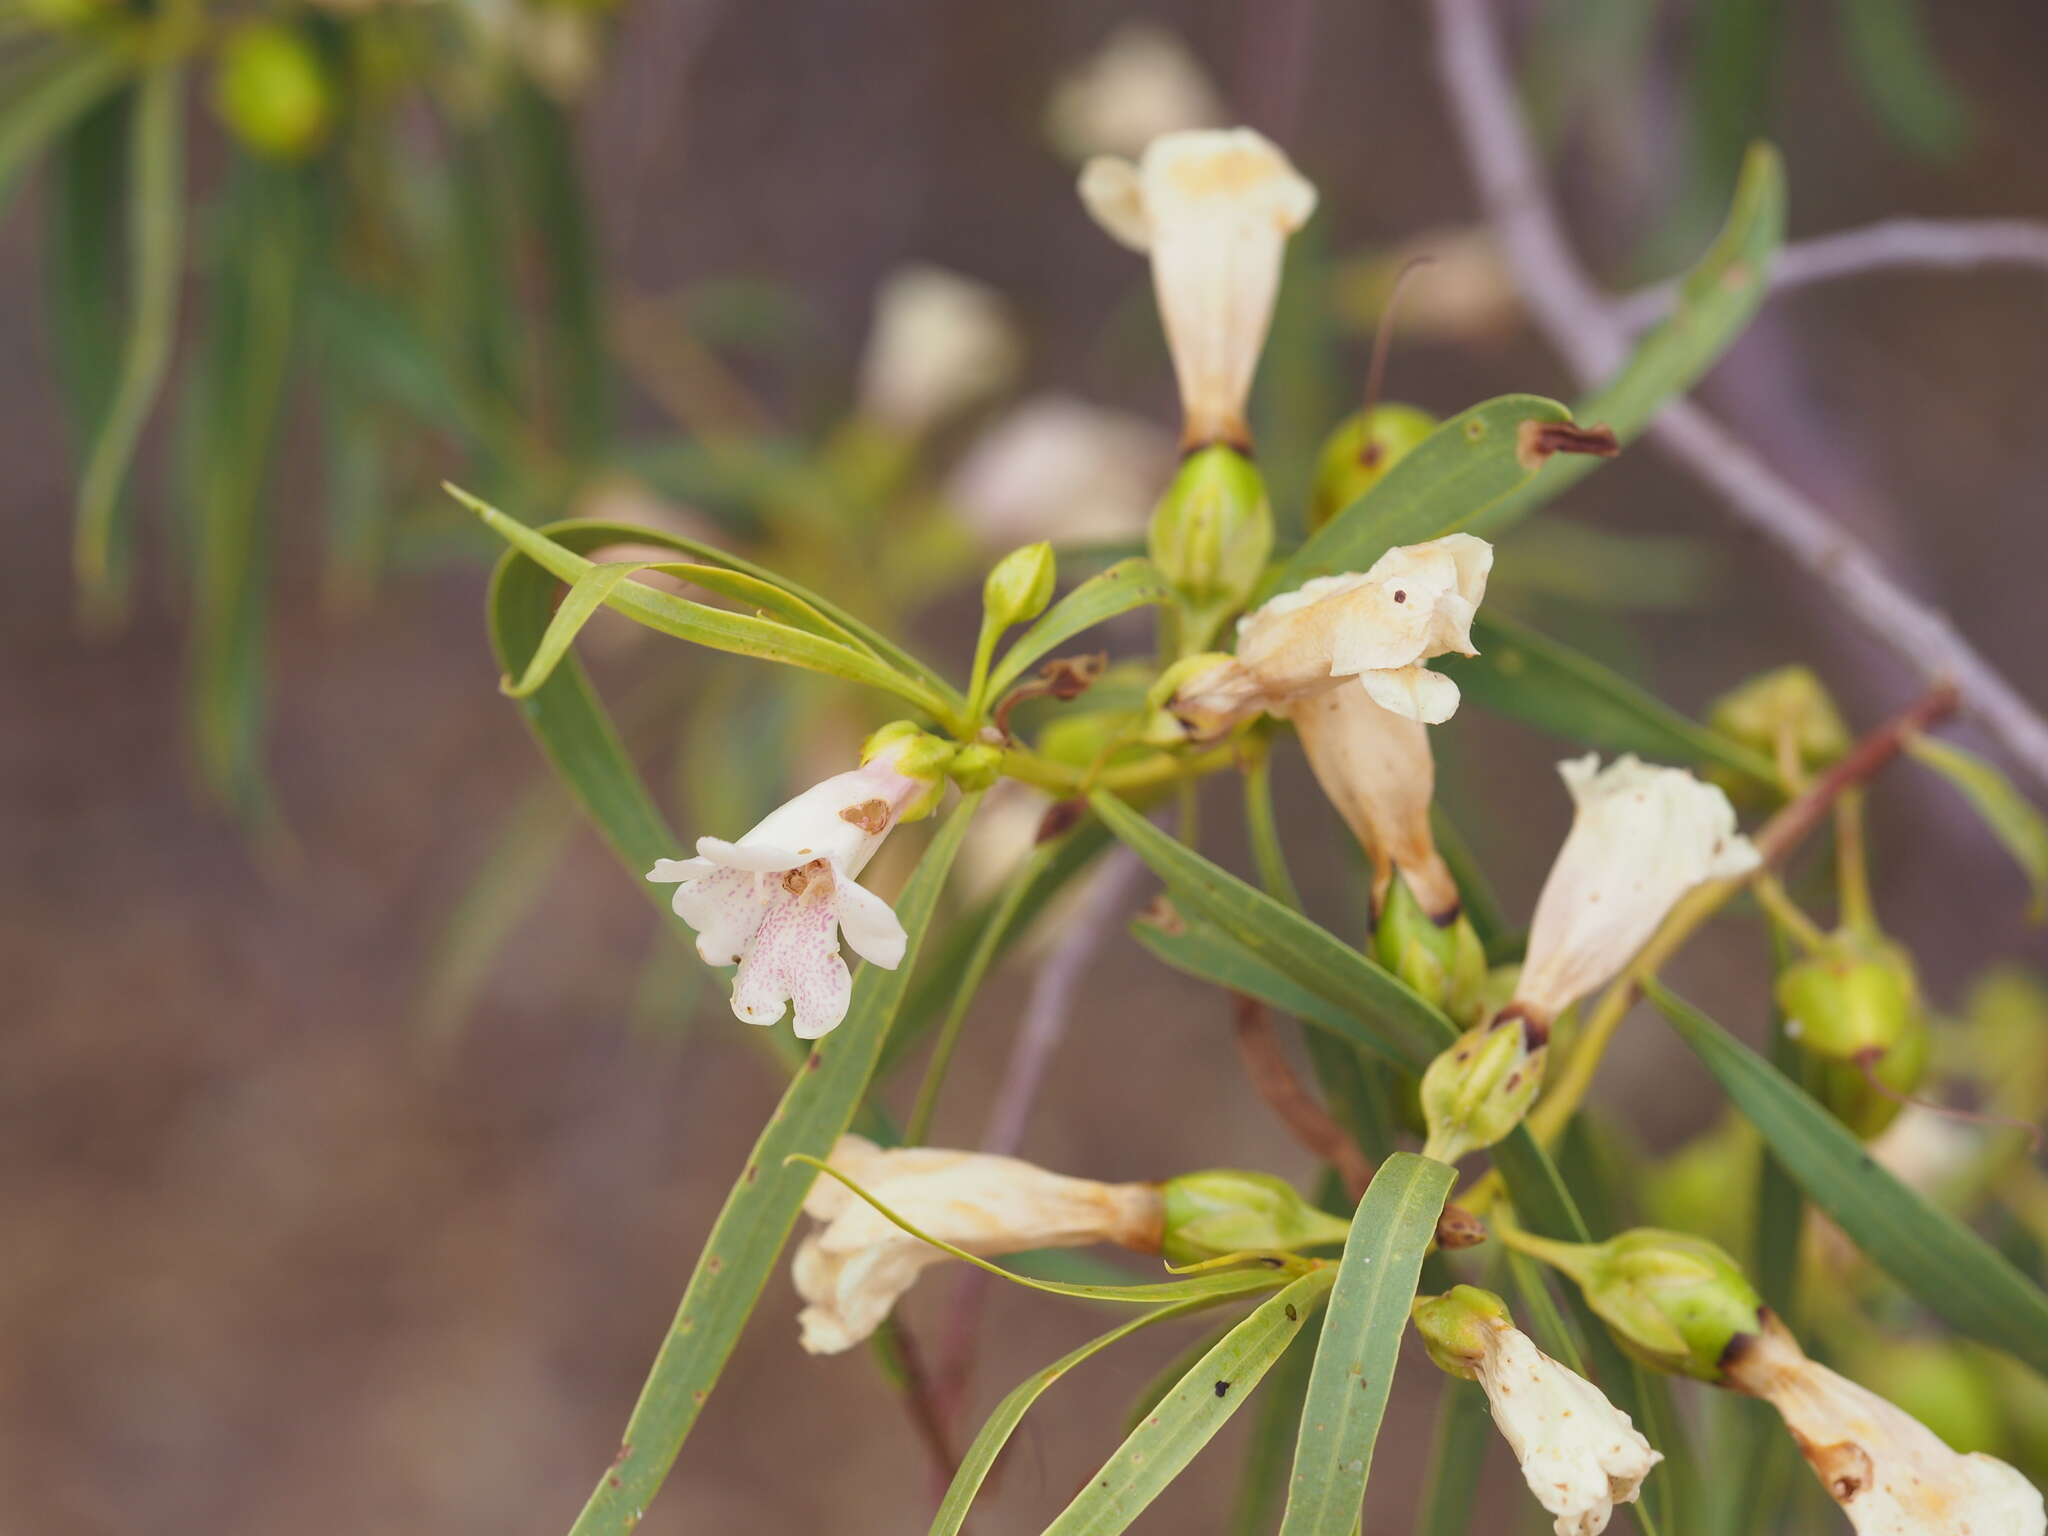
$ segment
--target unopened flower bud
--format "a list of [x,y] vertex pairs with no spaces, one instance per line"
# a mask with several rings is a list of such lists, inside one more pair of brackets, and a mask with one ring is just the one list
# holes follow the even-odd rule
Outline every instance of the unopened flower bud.
[[1685,1233],[1639,1227],[1600,1244],[1565,1244],[1518,1234],[1510,1241],[1517,1247],[1563,1271],[1580,1285],[1587,1301],[1629,1353],[1657,1370],[1720,1383],[1732,1343],[1753,1337],[1764,1327],[1764,1310],[1758,1294],[1733,1259],[1715,1243]]
[[983,594],[984,608],[990,623],[999,629],[1035,619],[1050,602],[1056,578],[1056,563],[1051,543],[1041,541],[1015,549],[996,563],[985,580]]
[[1848,751],[1852,738],[1830,694],[1814,672],[1803,665],[1787,665],[1754,677],[1718,699],[1710,708],[1708,722],[1713,729],[1772,760],[1789,751],[1796,756],[1797,767],[1809,771],[1830,764]]
[[1468,918],[1456,908],[1442,921],[1423,910],[1401,873],[1393,874],[1372,937],[1372,953],[1381,965],[1454,1020],[1467,1021],[1475,1017],[1487,973],[1484,949]]
[[1169,1263],[1185,1264],[1236,1253],[1297,1250],[1306,1247],[1344,1243],[1349,1233],[1349,1223],[1312,1205],[1284,1180],[1268,1174],[1221,1168],[1179,1176],[1164,1183],[1164,1254]]
[[1548,1029],[1510,1009],[1469,1030],[1430,1064],[1421,1081],[1421,1105],[1427,1128],[1424,1155],[1449,1163],[1500,1140],[1522,1122],[1540,1089],[1548,1043]]
[[1338,426],[1321,449],[1308,512],[1310,530],[1320,528],[1374,486],[1402,458],[1433,432],[1438,424],[1436,417],[1415,407],[1390,402],[1352,415]]
[[258,20],[237,25],[222,45],[213,82],[215,111],[230,130],[251,152],[274,159],[295,161],[313,153],[326,139],[333,118],[333,94],[316,50],[302,32],[278,21]]
[[1778,979],[1776,995],[1790,1037],[1823,1063],[1817,1095],[1845,1125],[1865,1139],[1885,1129],[1925,1073],[1931,1041],[1910,956],[1898,944],[1845,930],[1836,935],[1828,951],[1787,966]]
[[1198,640],[1204,641],[1229,612],[1243,605],[1264,572],[1273,542],[1273,520],[1263,481],[1255,465],[1239,451],[1220,444],[1197,451],[1184,461],[1154,513],[1148,531],[1148,551],[1154,563],[1197,618]]

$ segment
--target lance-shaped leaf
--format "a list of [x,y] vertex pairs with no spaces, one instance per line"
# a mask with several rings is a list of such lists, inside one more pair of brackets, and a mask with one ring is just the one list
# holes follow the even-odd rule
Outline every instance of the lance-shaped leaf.
[[1655,761],[1725,768],[1765,784],[1776,784],[1777,774],[1768,760],[1681,714],[1592,658],[1492,612],[1476,619],[1472,636],[1480,654],[1472,657],[1444,656],[1432,664],[1455,681],[1466,698],[1479,706],[1581,745],[1612,753],[1633,752]]
[[1810,1201],[1827,1213],[1858,1248],[1924,1305],[1959,1330],[2048,1374],[2048,1296],[1975,1232],[1928,1203],[1870,1157],[1853,1135],[1811,1098],[1700,1011],[1652,981],[1644,989],[1758,1132]]
[[1175,900],[1269,969],[1275,969],[1341,1010],[1372,1022],[1372,1037],[1347,1031],[1412,1071],[1420,1072],[1458,1033],[1448,1020],[1411,989],[1317,925],[1173,839],[1116,797],[1099,791],[1089,796],[1096,813],[1116,836],[1134,850],[1167,885]]
[[[1784,237],[1785,185],[1782,163],[1773,147],[1758,143],[1746,157],[1725,224],[1715,242],[1681,282],[1672,313],[1644,336],[1617,374],[1573,408],[1578,421],[1610,426],[1625,444],[1640,435],[1662,407],[1688,390],[1739,336],[1768,290],[1771,262]],[[1478,513],[1468,531],[1492,537],[1550,501],[1591,472],[1602,460],[1559,454],[1525,485]]]
[[2022,870],[2032,891],[2029,916],[2037,922],[2048,916],[2048,822],[1999,770],[1980,758],[1945,742],[1917,734],[1908,737],[1905,748],[1911,755],[1949,780],[1965,797]]
[[1314,576],[1364,570],[1389,549],[1439,537],[1476,523],[1488,508],[1530,483],[1543,461],[1529,450],[1525,428],[1571,424],[1573,414],[1559,402],[1532,395],[1508,395],[1481,403],[1444,422],[1367,491],[1311,537],[1261,589],[1267,593],[1292,590]]
[[1167,602],[1172,590],[1148,558],[1140,557],[1123,560],[1080,584],[1020,634],[991,673],[986,691],[988,699],[999,699],[1031,665],[1083,631],[1136,608]]
[[1382,1164],[1357,1208],[1332,1293],[1302,1413],[1281,1536],[1349,1536],[1358,1521],[1377,1435],[1382,1421],[1421,1266],[1456,1174],[1448,1164],[1398,1151]]
[[1044,1536],[1109,1536],[1125,1530],[1234,1415],[1330,1291],[1335,1267],[1321,1265],[1266,1301],[1197,1362],[1045,1530]]
[[572,1528],[572,1536],[622,1536],[633,1528],[660,1487],[700,1413],[789,1237],[814,1178],[816,1168],[789,1159],[802,1155],[823,1159],[850,1124],[871,1077],[948,873],[979,798],[970,796],[942,824],[895,905],[909,941],[902,962],[893,971],[866,964],[860,970],[846,1019],[817,1043],[763,1129],[713,1226],[623,1436],[621,1447]]

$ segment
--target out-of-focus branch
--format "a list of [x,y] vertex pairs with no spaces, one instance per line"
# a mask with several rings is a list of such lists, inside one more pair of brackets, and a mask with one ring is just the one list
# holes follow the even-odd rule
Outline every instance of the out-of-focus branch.
[[[1927,682],[1954,682],[1965,710],[1978,719],[2039,787],[2048,788],[2048,721],[1964,638],[1945,614],[1920,601],[1894,581],[1869,550],[1699,407],[1681,400],[1664,408],[1648,436],[1719,494],[1738,518],[1777,545],[1877,639]],[[1481,0],[1435,0],[1439,71],[1489,220],[1508,254],[1513,276],[1535,321],[1582,382],[1589,386],[1619,367],[1631,341],[1607,300],[1593,287],[1565,240],[1519,112],[1513,81]]]
[[1300,1144],[1320,1160],[1336,1168],[1354,1202],[1363,1195],[1375,1172],[1371,1161],[1300,1080],[1285,1055],[1267,1009],[1257,1000],[1233,993],[1233,1028],[1240,1059],[1255,1090]]
[[[1849,276],[1905,269],[1972,271],[1988,267],[2009,266],[2048,269],[2048,224],[2016,219],[1938,220],[1898,218],[1790,244],[1779,252],[1772,265],[1768,287],[1774,293]],[[1662,319],[1674,305],[1678,286],[1675,280],[1644,287],[1617,300],[1609,310],[1615,323],[1630,331],[1640,331]]]

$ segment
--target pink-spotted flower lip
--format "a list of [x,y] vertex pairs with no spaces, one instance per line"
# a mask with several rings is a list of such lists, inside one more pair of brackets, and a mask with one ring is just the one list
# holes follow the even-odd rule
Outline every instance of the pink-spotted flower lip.
[[890,970],[902,962],[907,936],[889,904],[857,883],[857,877],[909,804],[930,791],[930,782],[895,771],[892,757],[884,753],[859,769],[824,780],[783,805],[735,842],[703,836],[692,859],[658,861],[646,877],[652,882],[676,884],[672,910],[696,932],[698,955],[713,966],[738,965],[731,1001],[735,1015],[750,1024],[773,1025],[793,1004],[796,1035],[816,1039],[842,1022],[850,1000],[851,975],[838,947],[842,935],[860,957]]

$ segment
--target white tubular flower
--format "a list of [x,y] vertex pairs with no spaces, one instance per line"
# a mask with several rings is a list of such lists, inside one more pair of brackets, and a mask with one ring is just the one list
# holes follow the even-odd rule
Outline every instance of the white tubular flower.
[[1175,699],[1173,707],[1206,736],[1263,710],[1284,714],[1290,706],[1356,679],[1370,700],[1391,714],[1427,724],[1441,723],[1455,712],[1460,695],[1453,681],[1429,670],[1423,663],[1448,652],[1475,654],[1469,630],[1484,594],[1493,557],[1492,545],[1471,535],[1453,534],[1426,543],[1389,550],[1366,572],[1316,578],[1239,619],[1236,660],[1196,675]]
[[1419,904],[1431,917],[1442,920],[1458,910],[1460,898],[1454,877],[1435,847],[1430,818],[1435,768],[1425,725],[1381,707],[1364,689],[1337,687],[1282,708],[1294,724],[1318,783],[1365,849],[1374,867],[1374,909],[1382,907],[1393,873],[1399,871]]
[[[1010,1157],[928,1148],[882,1150],[858,1135],[841,1136],[828,1161],[910,1224],[982,1258],[1042,1247],[1114,1243],[1144,1251],[1158,1251],[1163,1227],[1163,1201],[1157,1185],[1104,1183],[1062,1176]],[[950,1256],[900,1229],[840,1182],[821,1174],[805,1202],[805,1212],[821,1224],[802,1241],[793,1260],[792,1277],[805,1306],[799,1317],[803,1348],[812,1353],[838,1353],[869,1337],[922,1270]]]
[[749,1023],[773,1025],[793,1002],[795,1034],[809,1040],[823,1035],[843,1021],[850,998],[851,976],[838,948],[841,932],[858,955],[889,970],[901,963],[907,935],[889,905],[855,880],[905,810],[934,789],[934,780],[897,771],[898,750],[884,749],[864,766],[821,782],[784,804],[736,842],[700,837],[695,859],[658,861],[647,877],[652,882],[679,882],[671,906],[697,934],[697,950],[708,965],[739,965],[731,1000],[735,1016]]
[[1225,443],[1242,448],[1250,442],[1243,412],[1275,303],[1287,237],[1304,224],[1315,207],[1316,194],[1279,149],[1251,129],[1175,132],[1151,141],[1137,164],[1103,156],[1087,162],[1080,180],[1080,194],[1090,213],[1116,240],[1151,256],[1154,283],[1182,398],[1185,448]]
[[1595,754],[1558,765],[1576,806],[1573,825],[1538,898],[1514,1008],[1545,1027],[1569,1006],[1619,973],[1656,931],[1674,905],[1699,883],[1744,876],[1760,866],[1758,851],[1737,831],[1735,812],[1724,792],[1683,770],[1646,764],[1627,754],[1602,770]]
[[1031,398],[1003,416],[974,442],[947,480],[945,498],[988,545],[1005,549],[1045,539],[1056,544],[1127,539],[1142,535],[1162,484],[1172,476],[1176,458],[1173,438],[1152,423],[1063,395],[1047,394]]
[[1591,1383],[1540,1351],[1526,1335],[1507,1324],[1484,1329],[1485,1350],[1474,1372],[1486,1393],[1495,1423],[1515,1455],[1532,1494],[1555,1519],[1555,1536],[1596,1536],[1608,1527],[1615,1504],[1636,1501],[1644,1478],[1662,1458],[1622,1412]]
[[1860,1536],[2042,1536],[2048,1525],[2041,1493],[2010,1465],[1981,1453],[1957,1454],[1925,1426],[1877,1394],[1808,1359],[1790,1334],[1772,1318],[1727,1367],[1727,1380],[1738,1390],[1767,1400],[1778,1410],[1811,1468]]
[[1152,23],[1134,22],[1119,26],[1095,53],[1060,80],[1047,106],[1046,129],[1055,149],[1077,163],[1097,154],[1136,156],[1156,137],[1177,131],[1215,127],[1223,121],[1223,108],[1211,81],[1185,43],[1176,34]]
[[1004,299],[993,287],[936,267],[916,264],[894,272],[880,288],[861,369],[858,400],[864,415],[908,436],[918,435],[1009,385],[1022,365],[1022,344]]

